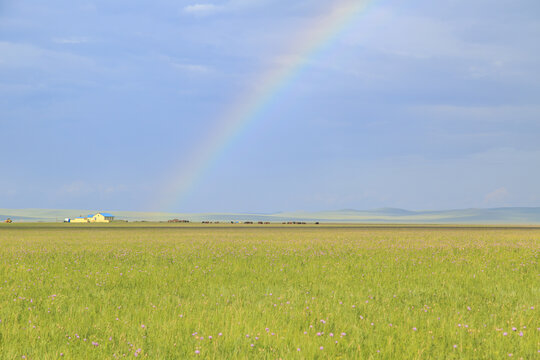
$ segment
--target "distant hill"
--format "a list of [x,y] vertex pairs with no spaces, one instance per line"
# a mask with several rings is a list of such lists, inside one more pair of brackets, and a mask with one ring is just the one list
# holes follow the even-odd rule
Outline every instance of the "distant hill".
[[[333,211],[311,212],[286,212],[270,214],[228,213],[198,213],[194,214],[184,213],[148,212],[120,211],[106,210],[116,216],[116,219],[132,221],[166,221],[170,219],[185,219],[193,222],[208,221],[261,221],[280,222],[287,221],[361,223],[398,223],[409,224],[420,223],[443,224],[540,224],[540,207],[509,207],[507,208],[475,209],[465,209],[434,211],[414,211],[392,208],[384,208],[369,210],[360,210],[348,209]],[[97,212],[96,210],[69,210],[47,209],[0,209],[0,221],[10,218],[17,222],[61,222],[65,218],[84,216]]]

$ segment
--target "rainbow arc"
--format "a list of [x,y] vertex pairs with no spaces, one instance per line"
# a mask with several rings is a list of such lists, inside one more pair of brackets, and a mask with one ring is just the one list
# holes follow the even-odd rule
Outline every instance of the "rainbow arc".
[[260,74],[258,79],[253,82],[254,86],[250,88],[231,105],[216,122],[212,129],[187,158],[177,169],[164,188],[164,195],[161,203],[157,204],[156,208],[167,210],[181,202],[194,186],[214,164],[229,145],[235,141],[246,127],[260,116],[287,85],[293,81],[297,74],[301,72],[311,60],[336,40],[340,33],[365,11],[371,1],[367,0],[338,0],[333,2],[325,13],[315,18],[307,28],[299,32],[294,39],[272,65]]

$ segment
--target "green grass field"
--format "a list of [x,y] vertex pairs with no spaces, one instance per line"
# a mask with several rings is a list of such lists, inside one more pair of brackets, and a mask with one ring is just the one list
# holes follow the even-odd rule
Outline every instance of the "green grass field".
[[0,359],[110,359],[135,356],[156,359],[206,358],[217,359],[463,359],[540,358],[540,228],[312,226],[210,226],[150,224],[125,225],[21,224],[1,224],[0,229]]

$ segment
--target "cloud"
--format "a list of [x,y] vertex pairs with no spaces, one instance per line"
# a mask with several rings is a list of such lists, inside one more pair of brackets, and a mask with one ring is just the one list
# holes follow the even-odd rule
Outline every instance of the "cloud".
[[508,190],[504,187],[501,187],[485,195],[484,199],[484,203],[489,204],[502,202],[508,198],[509,194]]
[[184,62],[185,59],[178,59],[165,55],[158,55],[158,59],[166,63],[170,66],[183,72],[195,74],[203,74],[211,72],[213,69],[205,65],[188,62]]
[[52,41],[59,44],[77,44],[86,43],[90,40],[88,38],[82,37],[68,37],[66,38],[53,38]]
[[209,15],[220,11],[224,9],[222,8],[224,7],[212,4],[192,4],[194,5],[189,5],[185,7],[184,6],[183,12],[189,14],[193,15],[202,16]]
[[183,13],[196,16],[204,16],[214,14],[219,12],[228,11],[236,11],[256,7],[265,6],[263,5],[269,1],[267,0],[261,0],[257,1],[247,0],[230,0],[220,5],[216,5],[211,3],[198,3],[186,6],[183,9]]
[[41,69],[49,71],[53,68],[57,69],[60,68],[64,70],[68,68],[89,68],[94,66],[94,61],[90,58],[67,52],[53,51],[30,44],[10,42],[0,41],[0,68],[28,68]]
[[480,106],[469,106],[446,104],[435,104],[431,105],[415,105],[408,107],[415,116],[427,116],[431,121],[438,120],[443,120],[455,123],[464,121],[470,124],[472,122],[480,122],[486,124],[494,123],[507,124],[511,123],[515,124],[520,123],[525,123],[536,124],[540,115],[540,105],[512,105],[498,104],[490,106],[486,105]]
[[[491,38],[492,34],[486,33],[482,41],[476,39],[463,29],[470,29],[470,24],[458,17],[450,20],[439,17],[407,14],[391,7],[380,7],[370,12],[364,21],[358,22],[346,38],[345,42],[354,45],[360,45],[384,53],[400,57],[418,59],[434,59],[449,58],[467,60],[471,65],[469,69],[471,77],[485,77],[491,74],[503,71],[507,64],[520,60],[529,55],[530,51],[506,42]],[[477,37],[481,35],[474,33]]]
[[172,63],[172,66],[185,72],[194,73],[200,73],[198,74],[204,73],[208,73],[210,70],[210,68],[206,66],[197,64],[190,64],[176,63]]

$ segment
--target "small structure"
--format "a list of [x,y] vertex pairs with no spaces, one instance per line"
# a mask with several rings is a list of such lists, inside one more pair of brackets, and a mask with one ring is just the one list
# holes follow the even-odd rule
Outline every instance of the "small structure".
[[5,223],[12,223],[12,222],[11,218],[7,218],[5,221]]
[[114,220],[114,215],[107,213],[96,213],[98,214],[88,216],[89,222],[110,222]]
[[73,223],[96,223],[94,222],[102,223],[106,223],[110,222],[114,220],[114,215],[113,215],[109,213],[103,213],[99,212],[101,213],[87,215],[86,217],[82,217],[82,216],[71,219],[69,218],[64,219],[64,222]]

